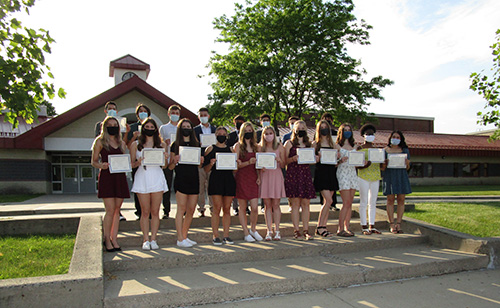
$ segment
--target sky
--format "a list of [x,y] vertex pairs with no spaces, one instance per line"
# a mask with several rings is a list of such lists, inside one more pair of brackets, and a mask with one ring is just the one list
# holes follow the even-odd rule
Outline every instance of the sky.
[[[188,1],[154,0],[145,1],[119,0],[96,1],[38,0],[30,10],[30,15],[16,14],[24,26],[47,29],[56,41],[52,46],[52,53],[46,56],[46,61],[55,77],[53,81],[56,88],[63,87],[67,93],[66,100],[56,99],[51,102],[60,114],[94,97],[114,86],[114,79],[109,76],[109,62],[129,54],[151,65],[148,83],[174,100],[194,112],[208,103],[207,95],[211,93],[206,67],[212,51],[225,52],[225,46],[215,41],[219,33],[212,28],[214,19],[223,15],[233,15],[235,0],[194,0]],[[436,133],[456,133],[461,134],[494,128],[477,125],[476,113],[484,108],[485,102],[480,96],[469,89],[470,81],[469,77],[472,72],[489,71],[493,64],[490,46],[495,42],[495,30],[500,28],[500,0],[354,0],[355,8],[354,13],[358,20],[363,19],[374,28],[370,31],[370,46],[348,45],[350,56],[361,60],[363,68],[367,70],[366,78],[381,75],[394,81],[394,85],[386,87],[382,92],[385,101],[373,100],[367,111],[382,114],[435,118],[434,127]]]

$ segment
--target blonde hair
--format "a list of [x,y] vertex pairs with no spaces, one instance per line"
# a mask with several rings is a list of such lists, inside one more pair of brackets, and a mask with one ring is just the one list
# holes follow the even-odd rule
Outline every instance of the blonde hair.
[[247,152],[245,139],[244,137],[246,128],[250,126],[252,128],[252,132],[253,134],[251,139],[250,140],[250,145],[254,152],[255,153],[257,152],[258,146],[257,148],[256,133],[252,123],[250,122],[245,122],[241,127],[239,133],[240,154],[240,158],[245,156]]
[[320,132],[322,123],[323,124],[326,124],[328,129],[329,129],[329,134],[326,136],[328,141],[328,145],[332,148],[334,147],[333,139],[331,137],[331,127],[327,120],[320,120],[316,126],[315,136],[316,148],[316,149],[318,152],[321,146],[321,140],[322,136]]
[[273,150],[276,150],[278,147],[279,143],[277,138],[276,133],[273,127],[271,126],[267,126],[263,128],[262,132],[260,145],[262,150],[262,152],[266,152],[266,146],[265,133],[267,130],[271,130],[274,134],[274,137],[272,142],[272,146]]
[[[102,123],[101,128],[101,133],[96,140],[100,140],[101,143],[104,148],[109,151],[109,141],[113,136],[109,135],[106,128],[109,121],[114,120],[118,125],[119,130],[120,126],[119,122],[116,118],[111,116],[107,116]],[[118,135],[114,136],[114,137],[119,144],[122,138],[122,137],[120,129],[118,134]]]

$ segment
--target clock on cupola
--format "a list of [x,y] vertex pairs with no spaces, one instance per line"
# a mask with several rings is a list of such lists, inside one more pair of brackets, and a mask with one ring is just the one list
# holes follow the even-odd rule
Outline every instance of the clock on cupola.
[[110,62],[110,67],[109,76],[114,77],[115,85],[128,80],[136,76],[146,81],[150,71],[150,65],[130,55],[127,55]]

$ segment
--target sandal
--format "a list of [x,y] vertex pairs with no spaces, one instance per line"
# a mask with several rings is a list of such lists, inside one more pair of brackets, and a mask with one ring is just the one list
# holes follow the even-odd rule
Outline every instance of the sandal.
[[299,230],[294,230],[294,236],[293,236],[295,240],[301,240],[303,239],[301,234]]
[[397,234],[397,230],[395,225],[394,222],[390,222],[390,232],[394,234]]
[[271,241],[272,239],[271,232],[268,231],[265,237],[265,241]]
[[351,231],[351,230],[347,230],[345,231],[348,237],[354,237],[355,236],[354,232]]
[[346,237],[352,237],[353,235],[344,230],[337,232],[337,236]]
[[372,228],[371,226],[369,230],[372,234],[381,234],[381,231],[380,231],[374,227]]
[[314,239],[313,236],[311,236],[308,231],[309,230],[304,230],[303,233],[305,240],[312,240]]
[[404,233],[401,229],[401,222],[397,222],[395,226],[396,232],[397,234],[401,234]]
[[[331,237],[334,235],[332,234],[328,231],[326,226],[318,226],[316,230],[316,234],[321,236],[324,237]],[[321,232],[319,232],[320,229],[325,229]]]
[[275,235],[273,240],[276,241],[280,241],[281,239],[280,231],[276,231]]
[[372,233],[370,229],[369,230],[367,225],[362,225],[362,234],[365,235],[371,235]]

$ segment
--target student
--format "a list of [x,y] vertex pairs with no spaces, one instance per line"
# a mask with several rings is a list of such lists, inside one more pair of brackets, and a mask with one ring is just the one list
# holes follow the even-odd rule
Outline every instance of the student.
[[282,144],[285,144],[286,142],[286,141],[290,140],[292,134],[294,123],[299,120],[300,120],[299,117],[295,116],[290,116],[292,117],[289,117],[288,121],[290,129],[290,132],[283,135]]
[[[232,147],[238,142],[239,138],[239,133],[241,126],[245,121],[244,117],[240,115],[237,115],[233,120],[233,122],[236,128],[236,130],[229,133],[227,142],[225,143],[230,147]],[[234,211],[234,216],[239,216],[239,207],[237,201],[238,200],[234,198],[232,206]],[[251,214],[248,208],[246,210],[247,214]]]
[[[360,201],[359,214],[360,212],[360,219],[362,230],[362,234],[366,235],[375,234],[381,234],[381,232],[375,228],[376,202],[381,178],[380,169],[380,163],[372,163],[369,159],[368,153],[370,149],[374,148],[373,143],[375,139],[376,128],[371,124],[365,124],[360,129],[360,133],[364,138],[365,142],[361,147],[360,151],[365,153],[365,165],[357,168],[358,174],[358,181]],[[370,226],[368,228],[367,219],[367,208],[368,210],[368,218]]]
[[109,252],[120,251],[121,247],[117,242],[117,237],[119,225],[119,217],[120,209],[124,199],[130,197],[128,186],[125,173],[110,173],[109,166],[108,156],[115,154],[124,154],[126,150],[126,143],[121,139],[120,127],[117,119],[109,116],[104,119],[102,126],[102,132],[94,141],[92,148],[92,166],[96,168],[100,169],[98,179],[98,198],[102,198],[105,208],[105,213],[103,221],[104,245],[105,250]]
[[[143,235],[143,239],[142,250],[154,250],[159,249],[157,241],[157,233],[159,228],[160,222],[159,214],[163,193],[168,190],[167,184],[162,169],[166,166],[147,166],[143,165],[143,149],[157,148],[165,150],[163,155],[167,155],[166,144],[161,141],[157,124],[152,118],[147,118],[142,122],[141,132],[137,141],[132,143],[130,147],[130,153],[132,166],[138,170],[135,174],[133,186],[131,191],[137,194],[141,207],[141,211],[140,224]],[[149,237],[150,223],[151,225],[151,241]]]
[[[298,158],[297,150],[300,148],[311,148],[311,143],[308,137],[306,123],[300,120],[294,123],[291,139],[285,143],[285,154],[287,165],[285,184],[286,194],[290,201],[292,209],[292,221],[294,229],[294,238],[300,240],[304,238],[306,240],[312,240],[313,236],[309,234],[310,200],[316,197],[311,175],[310,166],[307,164],[297,164]],[[299,209],[302,209],[303,236],[299,231]]]
[[264,128],[268,126],[271,126],[271,118],[269,114],[268,114],[265,113],[260,116],[260,122],[262,129],[258,130],[256,133],[257,139],[257,143],[260,143],[262,134]]
[[[198,140],[201,142],[200,135],[203,134],[215,134],[216,127],[209,123],[210,117],[208,108],[203,107],[198,110],[198,117],[200,121],[200,124],[194,128],[195,134]],[[206,191],[208,187],[208,180],[210,173],[206,173],[204,168],[199,168],[200,192],[198,199],[198,210],[200,214],[200,218],[205,216],[205,207]],[[209,196],[209,202],[210,212],[212,212],[213,202]],[[202,156],[204,153],[204,151],[208,145],[202,145]]]
[[[160,126],[160,135],[162,139],[165,143],[167,147],[172,145],[171,135],[176,135],[177,131],[177,125],[178,125],[181,113],[181,108],[177,105],[171,105],[168,110],[167,113],[170,120],[168,123]],[[171,192],[173,176],[173,171],[168,168],[164,168],[163,171],[169,189],[163,195],[162,199],[164,215],[163,214],[163,219],[168,219],[171,208]]]
[[[402,153],[407,155],[406,164],[406,169],[387,168],[387,161],[383,164],[382,169],[385,170],[382,181],[383,193],[387,198],[387,213],[390,224],[391,233],[404,233],[401,229],[401,223],[403,218],[405,201],[405,196],[412,192],[407,170],[410,168],[410,155],[408,147],[405,141],[405,137],[401,131],[393,131],[389,138],[388,144],[385,148],[386,154],[398,154]],[[396,224],[394,224],[394,202],[397,195],[397,217]]]
[[[221,126],[216,129],[217,144],[207,147],[205,151],[205,160],[204,167],[206,172],[211,171],[208,186],[208,195],[212,196],[213,204],[213,214],[211,218],[211,223],[213,235],[213,245],[231,244],[235,244],[229,236],[229,231],[231,219],[230,214],[231,203],[235,195],[236,189],[236,184],[232,170],[216,170],[216,153],[233,153],[232,148],[226,144],[228,135],[226,128]],[[221,207],[223,211],[222,225],[223,223],[223,241],[219,237],[219,224]]]
[[[323,164],[318,161],[315,167],[314,186],[317,193],[318,191],[323,198],[322,206],[318,218],[318,224],[316,230],[316,234],[325,237],[329,237],[333,236],[327,229],[327,224],[330,206],[335,195],[335,192],[339,187],[336,175],[337,168],[336,165],[328,164]],[[316,126],[315,139],[312,146],[315,150],[316,155],[320,155],[320,149],[336,149],[340,152],[340,147],[336,144],[334,144],[331,135],[331,127],[326,120],[320,120]]]
[[355,235],[350,229],[350,221],[352,213],[352,204],[356,190],[358,189],[358,181],[355,167],[348,165],[348,153],[351,151],[356,151],[358,147],[355,144],[352,130],[352,126],[348,123],[344,123],[339,128],[336,142],[340,147],[340,159],[337,168],[337,178],[339,185],[339,189],[343,204],[339,214],[339,221],[337,235],[344,237],[351,237]]
[[[261,152],[275,153],[277,166],[276,169],[266,169],[264,168],[260,170],[261,185],[260,186],[260,198],[264,199],[265,209],[265,219],[267,227],[266,241],[275,240],[281,240],[280,229],[281,210],[280,207],[280,199],[286,197],[282,167],[284,166],[285,158],[285,151],[283,146],[279,143],[273,127],[269,126],[263,128],[263,137],[260,144]],[[274,221],[274,229],[275,233],[273,239],[273,230],[272,225]]]
[[[251,122],[247,122],[242,125],[239,136],[239,142],[234,145],[234,151],[237,155],[238,170],[235,177],[236,183],[236,196],[239,206],[239,221],[243,229],[244,235],[244,240],[248,242],[262,241],[263,239],[256,230],[258,215],[258,204],[260,177],[255,167],[256,159],[256,153],[261,150],[256,141],[256,134]],[[250,204],[251,213],[250,220],[251,229],[249,231],[247,224],[246,207]]]
[[175,167],[176,176],[174,182],[174,188],[176,192],[177,210],[175,220],[177,235],[177,246],[182,247],[191,247],[197,243],[188,238],[188,233],[193,217],[199,192],[199,174],[198,169],[203,162],[203,155],[200,159],[200,165],[183,164],[178,162],[180,161],[179,150],[179,146],[196,147],[200,147],[200,144],[196,138],[191,121],[185,118],[179,121],[176,136],[176,140],[172,143],[170,153],[170,161],[168,167],[172,171]]
[[[333,125],[333,117],[331,113],[327,112],[326,112],[321,116],[321,120],[326,120],[330,126],[331,128],[331,135],[333,139],[335,139],[337,135],[337,129],[336,131]],[[337,211],[339,210],[336,205],[337,203],[337,191],[334,191],[334,193],[332,197],[332,202],[330,205],[330,209]],[[321,193],[320,195],[320,201],[322,205],[323,203],[323,197]]]

